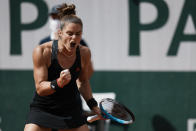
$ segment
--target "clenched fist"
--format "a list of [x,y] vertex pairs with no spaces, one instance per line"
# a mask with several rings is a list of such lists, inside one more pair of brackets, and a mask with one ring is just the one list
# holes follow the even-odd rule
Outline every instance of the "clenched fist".
[[64,69],[66,70],[61,71],[60,76],[57,80],[58,85],[61,89],[62,88],[69,83],[71,79],[71,75],[69,69]]

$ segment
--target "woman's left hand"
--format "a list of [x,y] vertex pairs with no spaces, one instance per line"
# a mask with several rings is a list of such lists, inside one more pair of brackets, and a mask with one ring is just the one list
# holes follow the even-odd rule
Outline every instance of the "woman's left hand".
[[104,119],[101,114],[101,111],[99,107],[98,106],[94,106],[96,107],[92,107],[94,108],[92,109],[94,113],[96,113],[100,119]]

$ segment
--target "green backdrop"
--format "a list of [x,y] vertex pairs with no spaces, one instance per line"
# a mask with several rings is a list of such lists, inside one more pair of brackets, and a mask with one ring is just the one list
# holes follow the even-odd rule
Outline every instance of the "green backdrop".
[[[91,79],[91,83],[93,92],[115,92],[117,96],[116,99],[121,102],[127,105],[134,113],[136,117],[135,123],[129,126],[128,130],[141,131],[185,131],[187,127],[187,119],[196,117],[196,106],[195,102],[196,98],[195,91],[196,93],[196,72],[118,72],[100,71],[96,71]],[[33,72],[31,70],[19,71],[10,71],[4,70],[0,72],[0,114],[1,120],[0,127],[2,131],[18,131],[23,130],[24,126],[25,119],[29,108],[29,104],[31,101],[33,96],[34,90]],[[124,129],[120,126],[117,126],[112,124],[110,127],[110,131],[119,131]]]

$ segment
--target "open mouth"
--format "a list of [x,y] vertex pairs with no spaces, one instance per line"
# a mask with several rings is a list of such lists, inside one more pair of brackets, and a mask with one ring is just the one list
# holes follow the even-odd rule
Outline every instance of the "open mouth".
[[76,45],[76,43],[72,42],[71,41],[70,45],[73,49]]

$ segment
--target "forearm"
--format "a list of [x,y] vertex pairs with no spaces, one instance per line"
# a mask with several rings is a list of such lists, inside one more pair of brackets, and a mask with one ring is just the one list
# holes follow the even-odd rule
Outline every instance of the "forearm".
[[37,93],[41,96],[45,96],[50,95],[57,91],[61,88],[62,88],[67,84],[70,82],[71,78],[71,76],[69,70],[63,70],[62,72],[61,70],[60,76],[59,78],[51,81],[46,81],[46,76],[42,77],[38,76],[40,75],[35,75],[35,76],[34,79],[35,77],[36,89]]
[[81,94],[85,100],[86,101],[87,101],[93,97],[92,94],[92,90],[90,86],[89,81],[85,81],[87,82],[83,82],[79,84],[79,90]]
[[36,85],[36,89],[37,93],[41,96],[45,96],[53,94],[55,91],[55,90],[51,88],[51,82],[49,81],[43,81],[37,84]]

